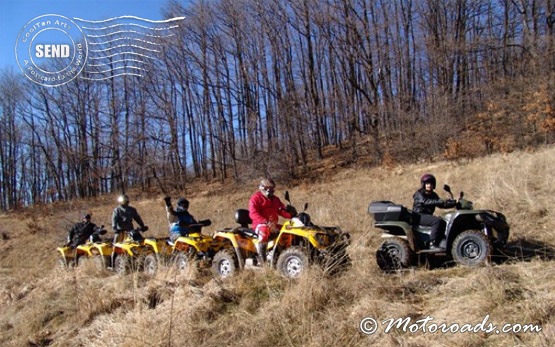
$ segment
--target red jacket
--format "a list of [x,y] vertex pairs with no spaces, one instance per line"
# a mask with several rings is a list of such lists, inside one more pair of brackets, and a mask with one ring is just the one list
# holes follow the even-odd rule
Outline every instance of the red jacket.
[[262,192],[258,191],[252,195],[249,201],[249,215],[252,221],[252,228],[256,228],[257,225],[265,223],[269,221],[276,223],[278,222],[280,216],[288,219],[292,217],[290,213],[286,211],[285,206],[278,197],[274,195],[268,199]]

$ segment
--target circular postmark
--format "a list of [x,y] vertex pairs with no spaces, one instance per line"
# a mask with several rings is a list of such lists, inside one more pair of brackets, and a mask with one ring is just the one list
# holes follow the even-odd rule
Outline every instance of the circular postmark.
[[86,37],[81,29],[75,22],[68,18],[57,14],[47,14],[35,18],[27,23],[19,33],[15,46],[16,59],[20,68],[27,78],[38,84],[49,87],[54,87],[62,85],[72,80],[80,74],[84,67],[88,56],[88,45]]

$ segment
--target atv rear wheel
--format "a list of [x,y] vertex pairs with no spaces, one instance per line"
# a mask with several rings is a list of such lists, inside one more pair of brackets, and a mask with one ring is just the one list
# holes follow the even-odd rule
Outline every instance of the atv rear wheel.
[[191,266],[193,262],[193,257],[190,255],[184,252],[179,252],[176,256],[175,261],[175,265],[179,273],[185,273]]
[[291,278],[298,278],[305,272],[308,267],[309,259],[305,252],[301,248],[297,247],[291,247],[279,255],[277,263],[277,268],[280,273],[286,277]]
[[492,246],[488,237],[479,230],[467,230],[458,235],[453,242],[451,250],[453,259],[459,264],[470,267],[482,265],[483,264],[489,262],[492,252]]
[[212,270],[214,274],[220,277],[224,278],[229,277],[234,275],[237,270],[238,266],[238,262],[233,250],[229,249],[225,249],[219,251],[215,256],[212,263]]
[[79,255],[78,254],[76,264],[77,262],[77,267],[79,267],[88,266],[85,264],[88,264],[90,259],[89,258],[88,256],[83,254],[84,255]]
[[93,259],[95,266],[99,271],[104,269],[108,268],[108,267],[110,263],[110,258],[109,256],[99,255],[95,255]]
[[74,267],[74,263],[73,259],[69,258],[60,257],[59,259],[58,257],[58,266],[60,269],[67,270]]
[[148,254],[144,259],[144,264],[143,262],[144,269],[143,269],[146,274],[150,276],[154,276],[156,274],[158,267],[158,260],[156,254]]
[[406,268],[411,267],[414,254],[406,240],[396,237],[392,237],[384,241],[376,253],[376,259],[378,265],[382,271],[390,272]]
[[117,255],[114,261],[113,268],[116,273],[120,275],[124,275],[128,273],[131,267],[131,258],[125,255]]

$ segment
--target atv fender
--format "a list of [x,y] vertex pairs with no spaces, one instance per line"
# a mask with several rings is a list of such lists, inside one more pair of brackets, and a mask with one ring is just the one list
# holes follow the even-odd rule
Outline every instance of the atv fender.
[[407,240],[412,251],[416,251],[416,248],[414,238],[414,234],[411,225],[405,222],[399,221],[389,221],[386,223],[380,223],[378,222],[374,224],[375,227],[388,231],[381,236],[389,235],[386,237],[390,237],[397,236],[403,238]]

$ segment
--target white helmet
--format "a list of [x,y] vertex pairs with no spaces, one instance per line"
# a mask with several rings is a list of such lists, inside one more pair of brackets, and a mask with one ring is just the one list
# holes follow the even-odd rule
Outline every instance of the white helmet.
[[119,196],[117,200],[120,204],[124,205],[128,205],[129,203],[129,197],[125,194],[123,194]]

